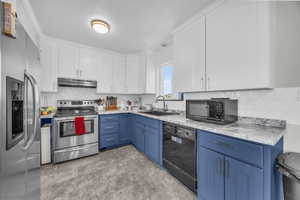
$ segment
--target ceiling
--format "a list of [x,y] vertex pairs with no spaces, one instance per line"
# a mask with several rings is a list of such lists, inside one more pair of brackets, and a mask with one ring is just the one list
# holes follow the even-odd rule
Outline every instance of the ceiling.
[[[134,53],[149,48],[157,46],[169,37],[173,29],[195,14],[201,9],[207,6],[213,0],[30,0],[31,5],[42,29],[45,34],[54,37],[80,43],[91,46],[108,49],[124,53]],[[106,21],[111,25],[112,29],[110,33],[105,35],[101,35],[95,32],[90,28],[89,23],[93,19],[102,19]]]

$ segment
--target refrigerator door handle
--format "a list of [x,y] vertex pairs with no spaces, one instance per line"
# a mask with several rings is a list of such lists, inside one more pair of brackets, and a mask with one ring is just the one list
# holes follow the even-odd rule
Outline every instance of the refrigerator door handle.
[[[29,149],[33,143],[38,131],[39,121],[39,91],[36,80],[35,79],[32,75],[25,70],[24,76],[28,81],[32,87],[33,93],[33,102],[34,118],[33,133],[29,139],[28,137],[28,133],[25,134],[25,143],[23,147],[22,147],[25,151]],[[24,123],[27,124],[27,123],[28,122]],[[27,127],[25,128],[27,129]],[[27,132],[27,130],[25,131]]]

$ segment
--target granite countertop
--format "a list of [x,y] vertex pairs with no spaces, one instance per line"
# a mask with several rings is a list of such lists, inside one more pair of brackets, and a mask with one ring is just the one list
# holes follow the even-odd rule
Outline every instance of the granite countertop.
[[[109,114],[128,113],[132,113],[151,118],[157,119],[163,121],[172,123],[197,129],[212,132],[218,134],[232,137],[249,141],[263,144],[268,145],[275,145],[289,130],[285,128],[285,124],[281,127],[282,120],[275,120],[276,127],[271,126],[270,120],[263,119],[264,124],[258,123],[256,118],[250,118],[246,119],[242,118],[237,122],[232,124],[226,125],[219,125],[208,123],[200,122],[192,120],[187,119],[184,115],[178,115],[156,116],[138,112],[130,111],[106,111],[98,113],[100,114],[98,115]],[[281,126],[276,126],[279,124]]]

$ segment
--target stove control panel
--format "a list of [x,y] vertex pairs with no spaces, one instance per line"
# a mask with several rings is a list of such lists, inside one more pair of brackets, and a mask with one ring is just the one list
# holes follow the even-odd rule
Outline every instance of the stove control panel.
[[79,107],[83,106],[81,107],[88,106],[95,106],[95,101],[93,100],[57,100],[57,107]]

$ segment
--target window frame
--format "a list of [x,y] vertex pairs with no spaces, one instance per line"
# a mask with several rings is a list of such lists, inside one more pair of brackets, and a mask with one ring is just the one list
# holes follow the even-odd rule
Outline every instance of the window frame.
[[[174,70],[174,66],[172,62],[166,62],[164,63],[159,65],[158,74],[158,90],[157,94],[166,97],[166,95],[164,93],[164,73],[163,68],[168,66],[173,68]],[[172,92],[172,94],[170,98],[165,98],[165,101],[183,101],[183,93],[178,93],[177,97],[176,98],[175,93]],[[172,91],[173,89],[174,71],[173,69],[172,78]],[[162,101],[160,98],[159,101]]]

